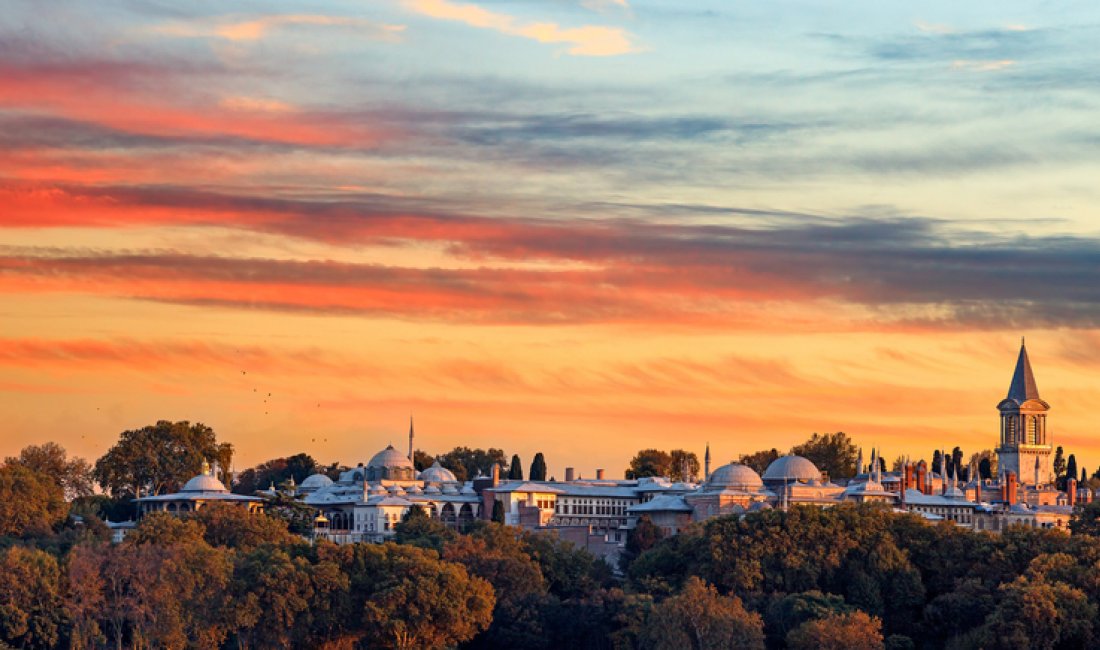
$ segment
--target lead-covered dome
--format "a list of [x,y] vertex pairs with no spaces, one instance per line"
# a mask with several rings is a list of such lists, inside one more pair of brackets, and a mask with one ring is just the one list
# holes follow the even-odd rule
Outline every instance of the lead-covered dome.
[[413,468],[413,465],[409,458],[396,449],[391,444],[383,450],[379,452],[371,459],[367,465],[368,468]]
[[194,477],[187,482],[180,492],[229,492],[222,482],[213,476],[206,474],[201,474]]
[[300,485],[300,489],[305,490],[315,490],[333,485],[333,481],[327,476],[323,474],[313,474],[304,479]]
[[444,467],[436,460],[432,466],[422,471],[419,476],[419,479],[427,483],[452,483],[457,482],[455,475],[451,471]]
[[752,491],[763,487],[763,482],[760,476],[751,468],[745,465],[737,463],[732,463],[722,466],[713,471],[707,481],[707,489],[728,489]]
[[794,455],[787,455],[777,459],[770,464],[763,475],[764,481],[788,481],[792,480],[803,481],[817,480],[821,478],[821,472],[811,461],[803,457]]

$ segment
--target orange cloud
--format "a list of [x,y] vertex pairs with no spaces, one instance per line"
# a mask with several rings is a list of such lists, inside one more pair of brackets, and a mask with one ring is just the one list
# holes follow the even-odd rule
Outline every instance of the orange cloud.
[[406,28],[402,25],[394,25],[379,23],[361,18],[310,14],[279,14],[243,20],[225,19],[210,21],[177,22],[159,26],[155,29],[156,33],[180,37],[217,37],[233,41],[254,41],[263,38],[274,29],[295,26],[315,26],[353,28],[360,34],[373,38],[393,38]]
[[473,4],[461,4],[443,0],[406,0],[405,6],[420,14],[434,18],[459,22],[477,28],[488,29],[509,35],[521,37],[549,44],[567,44],[567,53],[577,56],[616,56],[640,51],[627,32],[619,28],[587,25],[573,28],[565,28],[550,22],[523,22],[513,16],[488,10]]

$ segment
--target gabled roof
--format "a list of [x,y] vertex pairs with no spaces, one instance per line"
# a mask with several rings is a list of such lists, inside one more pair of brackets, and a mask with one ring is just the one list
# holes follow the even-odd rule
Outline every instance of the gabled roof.
[[1007,399],[1012,400],[1019,404],[1029,400],[1041,400],[1039,393],[1026,349],[1026,345],[1022,342],[1018,359],[1012,380],[1007,395]]

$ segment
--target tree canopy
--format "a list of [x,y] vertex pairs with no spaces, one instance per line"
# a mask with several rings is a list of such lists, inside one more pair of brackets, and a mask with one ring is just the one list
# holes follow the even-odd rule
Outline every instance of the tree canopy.
[[122,432],[118,442],[95,464],[94,475],[98,483],[113,496],[159,494],[178,490],[182,484],[201,471],[204,462],[220,462],[223,470],[228,470],[232,455],[232,446],[225,444],[218,445],[213,429],[200,423],[192,424],[186,421],[174,422],[162,420],[153,425]]

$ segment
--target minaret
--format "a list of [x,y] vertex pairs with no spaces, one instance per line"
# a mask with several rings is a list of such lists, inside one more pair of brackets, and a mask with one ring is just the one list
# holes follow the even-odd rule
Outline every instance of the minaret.
[[409,446],[408,457],[410,461],[414,461],[414,436],[413,417],[410,413],[410,417],[409,440]]
[[711,457],[709,445],[709,441],[706,445],[705,453],[704,466],[704,481],[709,480],[710,472]]
[[1000,413],[1000,444],[997,449],[999,466],[1014,473],[1022,483],[1024,478],[1033,476],[1031,471],[1038,460],[1039,466],[1036,484],[1052,483],[1051,465],[1053,448],[1048,434],[1046,418],[1050,405],[1040,398],[1025,342],[1022,340],[1017,362],[1007,395],[997,406]]
[[862,447],[860,447],[858,452],[857,461],[857,465],[855,475],[857,477],[864,472],[864,468],[863,455]]

